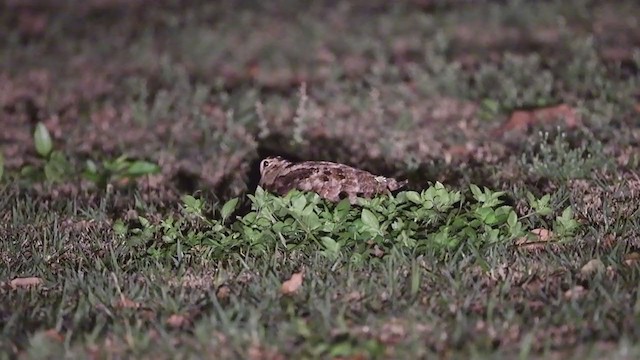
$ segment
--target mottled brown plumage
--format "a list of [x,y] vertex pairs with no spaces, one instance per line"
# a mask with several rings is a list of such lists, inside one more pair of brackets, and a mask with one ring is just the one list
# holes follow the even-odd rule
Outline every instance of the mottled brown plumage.
[[397,190],[406,185],[407,181],[398,181],[394,179],[375,175],[365,171],[341,164],[323,161],[309,161],[298,163],[293,163],[280,157],[270,157],[263,160],[260,165],[261,178],[259,184],[263,189],[282,196],[294,189],[315,192],[323,198],[333,202],[337,202],[347,197],[351,203],[355,205],[357,197],[371,198],[377,195]]

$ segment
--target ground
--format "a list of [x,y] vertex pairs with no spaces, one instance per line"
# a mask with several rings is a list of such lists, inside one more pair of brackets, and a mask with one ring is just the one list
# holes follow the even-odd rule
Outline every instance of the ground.
[[[149,0],[22,1],[0,0],[0,260],[0,350],[11,357],[86,357],[335,358],[505,357],[538,358],[637,358],[640,354],[640,234],[640,4],[636,1],[459,1],[451,0],[272,2]],[[260,159],[274,154],[294,160],[329,160],[410,181],[406,191],[354,205],[326,203],[313,194],[293,193],[281,198],[258,189]]]

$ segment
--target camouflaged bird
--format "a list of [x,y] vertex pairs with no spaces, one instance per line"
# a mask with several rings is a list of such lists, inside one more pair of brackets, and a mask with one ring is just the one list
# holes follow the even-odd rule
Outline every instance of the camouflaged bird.
[[261,178],[259,184],[262,188],[273,193],[283,196],[293,189],[315,192],[323,198],[336,203],[347,197],[351,204],[355,204],[357,197],[371,198],[380,194],[386,194],[399,189],[406,185],[407,181],[400,181],[382,176],[377,176],[368,172],[345,165],[326,161],[309,161],[298,163],[294,163],[279,157],[270,157],[263,160],[260,164],[260,170]]

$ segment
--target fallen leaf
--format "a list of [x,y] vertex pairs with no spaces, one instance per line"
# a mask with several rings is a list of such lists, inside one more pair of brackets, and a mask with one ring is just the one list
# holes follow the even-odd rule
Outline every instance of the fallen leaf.
[[566,300],[576,300],[580,298],[585,295],[587,291],[586,290],[583,286],[578,285],[568,290],[564,293],[564,296]]
[[631,253],[625,254],[624,259],[624,263],[628,266],[633,266],[637,264],[640,260],[640,252],[633,252]]
[[546,281],[547,280],[541,279],[538,275],[534,276],[528,281],[522,285],[524,289],[528,292],[533,293],[541,293],[544,288]]
[[282,294],[286,295],[290,295],[294,293],[301,287],[303,279],[303,271],[301,271],[301,272],[293,274],[290,279],[282,283],[281,290]]
[[139,308],[140,304],[123,296],[121,296],[120,300],[116,302],[115,306],[118,308]]
[[547,229],[540,228],[536,228],[530,232],[538,236],[540,242],[541,241],[549,241],[553,236],[553,232]]
[[345,301],[350,302],[355,302],[361,300],[363,296],[359,291],[353,291],[351,292],[345,296]]
[[247,358],[252,360],[255,359],[259,359],[282,360],[286,358],[281,354],[274,348],[267,346],[263,345],[256,341],[251,344],[248,349],[247,354]]
[[583,266],[580,271],[582,275],[587,276],[589,276],[595,273],[603,271],[605,268],[604,263],[599,259],[592,259]]
[[188,324],[189,320],[183,315],[177,314],[172,314],[166,321],[167,325],[173,328],[180,328]]
[[55,341],[59,342],[63,342],[64,340],[64,338],[57,330],[53,329],[49,329],[44,332],[44,335],[48,338]]
[[539,250],[543,248],[552,240],[554,235],[552,231],[546,229],[538,228],[530,231],[531,234],[535,235],[535,238],[531,238],[531,236],[525,236],[520,238],[515,241],[515,245],[521,248],[529,250]]
[[617,242],[617,238],[612,234],[606,234],[602,242],[602,246],[605,248],[610,248],[614,246]]
[[398,343],[402,341],[406,336],[407,332],[402,324],[394,319],[391,320],[391,321],[384,324],[381,329],[378,340],[383,344],[388,345],[393,345]]
[[14,289],[18,288],[19,287],[27,287],[40,285],[42,283],[42,279],[41,279],[37,277],[26,277],[24,278],[16,278],[10,281],[10,286]]
[[525,130],[534,124],[539,123],[549,123],[560,120],[564,120],[565,125],[570,128],[578,126],[581,121],[577,111],[573,108],[565,104],[537,109],[531,110],[517,110],[513,112],[506,123],[505,123],[495,130],[495,133],[500,134],[514,130]]
[[376,257],[380,258],[384,256],[384,251],[377,246],[379,245],[376,245],[374,246],[373,255]]
[[448,148],[444,155],[446,164],[452,163],[453,159],[464,158],[470,154],[474,151],[474,147],[470,144],[466,144],[464,145],[454,145]]
[[230,292],[231,292],[229,287],[223,285],[217,290],[216,295],[218,299],[225,299],[229,297]]

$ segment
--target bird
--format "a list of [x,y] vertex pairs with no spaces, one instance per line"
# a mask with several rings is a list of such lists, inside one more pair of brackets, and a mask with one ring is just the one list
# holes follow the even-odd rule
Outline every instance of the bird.
[[407,180],[399,181],[395,179],[372,174],[372,173],[343,164],[326,161],[313,161],[293,162],[278,156],[264,158],[260,164],[260,172],[261,178],[259,182],[260,187],[272,193],[283,196],[295,189],[302,191],[315,192],[322,198],[335,203],[347,198],[351,204],[357,204],[357,198],[371,198],[377,195],[388,194],[402,188],[407,184]]

